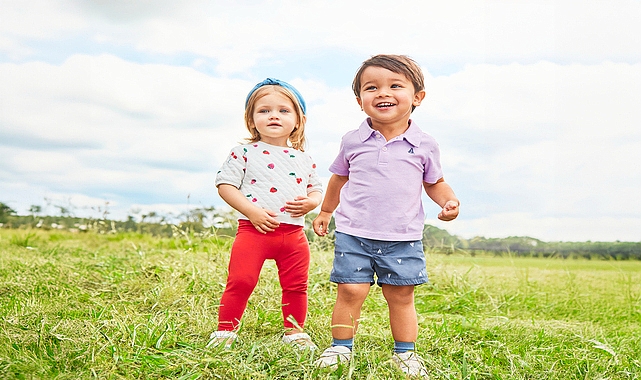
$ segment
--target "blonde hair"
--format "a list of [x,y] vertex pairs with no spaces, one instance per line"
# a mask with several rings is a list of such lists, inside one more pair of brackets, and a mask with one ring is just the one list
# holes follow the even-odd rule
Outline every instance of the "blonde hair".
[[264,85],[253,92],[247,101],[244,117],[246,127],[251,135],[245,140],[250,143],[258,142],[261,138],[257,129],[254,125],[253,115],[256,102],[263,97],[271,93],[278,93],[284,95],[293,103],[297,118],[297,124],[288,138],[292,148],[302,151],[304,151],[305,142],[305,123],[306,119],[302,108],[293,92],[279,85]]

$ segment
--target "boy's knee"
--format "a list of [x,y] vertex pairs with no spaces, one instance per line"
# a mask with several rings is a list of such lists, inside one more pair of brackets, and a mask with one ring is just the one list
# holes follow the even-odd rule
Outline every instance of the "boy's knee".
[[405,304],[414,303],[414,286],[399,286],[387,285],[383,287],[383,294],[388,303]]
[[362,302],[367,296],[370,288],[369,284],[339,284],[338,291],[338,298],[346,302]]

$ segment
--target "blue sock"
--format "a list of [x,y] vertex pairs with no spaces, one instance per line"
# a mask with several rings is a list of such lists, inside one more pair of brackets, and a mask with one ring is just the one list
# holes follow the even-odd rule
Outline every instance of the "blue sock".
[[397,353],[404,353],[408,351],[414,351],[415,349],[415,343],[413,342],[405,342],[395,341],[394,344],[394,352]]
[[353,338],[344,340],[337,339],[333,338],[332,347],[335,346],[344,346],[350,349],[350,351],[352,350],[353,346]]

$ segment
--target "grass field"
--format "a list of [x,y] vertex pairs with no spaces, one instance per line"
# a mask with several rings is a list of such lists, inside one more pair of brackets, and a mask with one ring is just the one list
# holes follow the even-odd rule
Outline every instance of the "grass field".
[[[301,352],[280,343],[282,328],[275,265],[267,264],[246,313],[238,342],[233,350],[207,349],[208,336],[216,326],[217,303],[224,287],[230,239],[185,234],[171,239],[131,234],[104,235],[20,230],[0,230],[0,379],[404,379],[390,361],[393,342],[389,331],[386,307],[379,288],[373,287],[365,305],[351,365],[334,372],[317,370],[311,365],[318,353]],[[420,328],[417,345],[434,379],[641,379],[641,262],[478,257],[426,253],[431,282],[416,289]],[[314,245],[310,278],[308,332],[322,349],[330,343],[330,318],[336,287],[327,280],[333,253]]]

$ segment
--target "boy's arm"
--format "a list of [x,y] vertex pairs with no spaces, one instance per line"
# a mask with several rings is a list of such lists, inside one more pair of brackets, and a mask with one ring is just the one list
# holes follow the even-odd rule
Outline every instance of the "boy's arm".
[[438,219],[445,221],[450,221],[456,218],[459,213],[460,202],[455,195],[451,187],[442,178],[432,185],[424,181],[424,187],[427,194],[430,198],[442,208],[442,210],[438,215]]
[[228,184],[220,184],[218,187],[218,192],[222,199],[232,207],[247,217],[257,230],[262,233],[272,232],[281,224],[274,218],[277,214],[274,212],[260,208],[252,204],[242,193],[239,189],[232,185]]
[[313,220],[313,228],[315,233],[320,236],[325,236],[328,232],[328,228],[331,217],[335,209],[337,208],[340,201],[340,191],[350,177],[346,176],[341,176],[333,174],[328,183],[327,190],[322,204],[320,214]]

